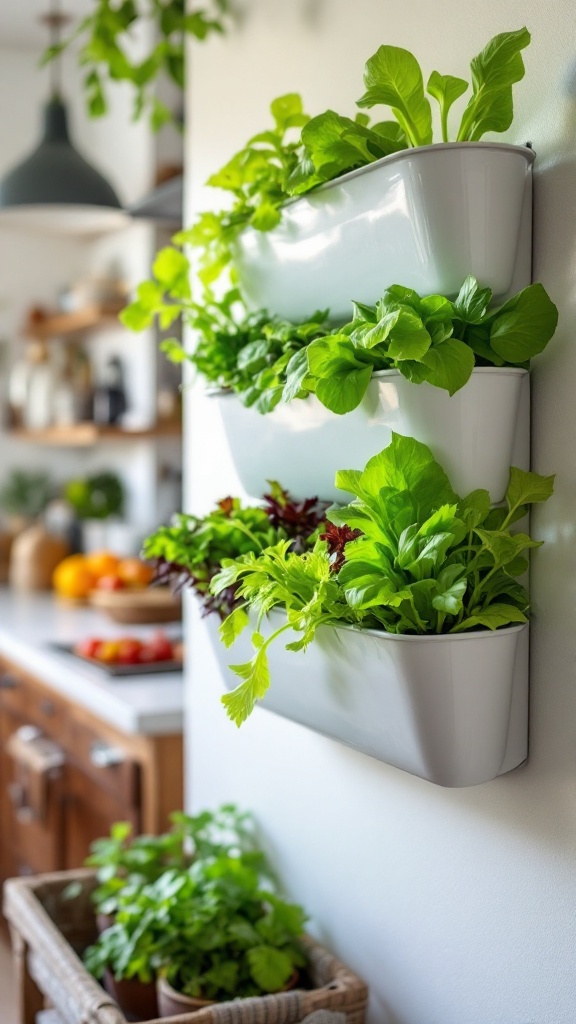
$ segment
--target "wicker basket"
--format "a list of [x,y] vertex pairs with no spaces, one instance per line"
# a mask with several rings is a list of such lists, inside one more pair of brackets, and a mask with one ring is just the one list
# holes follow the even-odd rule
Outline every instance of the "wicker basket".
[[[43,996],[49,999],[65,1024],[126,1024],[126,1018],[117,1005],[87,972],[80,958],[82,951],[97,936],[90,894],[95,884],[93,872],[80,870],[7,881],[4,890],[4,912],[10,926],[20,993],[20,1024],[34,1024],[36,1012],[42,1008]],[[344,1013],[347,1024],[364,1024],[368,990],[361,980],[319,944],[308,938],[312,978],[316,987],[309,990],[294,990],[267,996],[218,1003],[193,1013],[170,1018],[171,1024],[297,1024],[315,1010],[326,1008]],[[81,891],[76,899],[63,899],[63,890],[72,882],[80,883]]]

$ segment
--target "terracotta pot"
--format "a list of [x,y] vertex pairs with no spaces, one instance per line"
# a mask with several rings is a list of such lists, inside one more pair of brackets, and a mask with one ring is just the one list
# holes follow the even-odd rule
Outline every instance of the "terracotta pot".
[[135,978],[116,980],[110,971],[106,971],[104,977],[104,986],[106,990],[116,1001],[129,1022],[137,1022],[156,1019],[159,1015],[156,993],[156,987],[154,982],[144,983],[139,981]]
[[214,1000],[204,1000],[197,998],[187,996],[177,991],[167,982],[165,978],[161,977],[157,979],[156,986],[159,1016],[162,1017],[170,1017],[185,1013],[191,1013],[213,1004]]
[[[173,988],[164,977],[159,977],[156,983],[158,1006],[160,1017],[171,1017],[186,1013],[192,1013],[210,1005],[214,1005],[215,1000],[204,1000],[184,995]],[[297,985],[299,980],[299,973],[295,969],[291,977],[282,990],[287,991],[294,989]]]

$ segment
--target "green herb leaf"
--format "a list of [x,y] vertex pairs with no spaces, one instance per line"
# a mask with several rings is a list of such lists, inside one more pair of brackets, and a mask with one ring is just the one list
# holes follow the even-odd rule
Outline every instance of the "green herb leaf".
[[471,62],[473,94],[464,112],[458,135],[458,141],[478,141],[487,131],[504,132],[511,126],[513,115],[512,86],[524,77],[525,69],[520,51],[530,43],[530,34],[525,27],[517,31],[497,34]]
[[219,628],[219,637],[227,648],[231,647],[236,640],[242,633],[249,624],[249,618],[243,606],[238,606],[221,624]]
[[472,630],[480,627],[494,630],[508,626],[528,622],[527,617],[522,611],[511,604],[496,603],[483,610],[476,612],[472,615],[465,618],[451,628],[451,633],[457,633]]
[[391,107],[404,133],[413,146],[427,145],[432,141],[432,128],[430,104],[424,93],[422,72],[416,58],[407,50],[391,46],[381,46],[371,58],[367,61],[364,74],[365,93],[358,102],[358,106],[369,108],[381,103]]
[[292,973],[292,963],[290,958],[282,951],[266,945],[260,945],[249,950],[248,959],[252,976],[261,989],[267,992],[277,992],[287,983]]
[[433,71],[428,81],[427,90],[438,102],[440,107],[442,130],[442,137],[444,142],[449,142],[448,127],[448,115],[452,105],[468,88],[468,84],[465,80],[448,75],[440,75],[437,71]]
[[[266,647],[259,645],[253,658],[247,663],[229,666],[232,671],[245,681],[231,692],[221,696],[221,702],[225,707],[229,718],[239,727],[250,715],[257,700],[264,697],[270,685],[270,677]],[[254,633],[253,639],[255,642],[259,635]]]
[[527,505],[546,501],[553,494],[554,475],[546,476],[512,467],[510,471],[510,480],[506,495],[506,500],[510,510],[514,511]]
[[426,352],[421,361],[426,369],[425,380],[434,386],[445,389],[452,395],[465,385],[469,379],[474,368],[475,363],[474,354],[470,347],[463,342],[453,338],[450,338],[440,344],[432,347]]
[[540,282],[527,287],[505,303],[490,319],[490,346],[506,363],[524,363],[542,351],[554,334],[558,319],[558,311]]

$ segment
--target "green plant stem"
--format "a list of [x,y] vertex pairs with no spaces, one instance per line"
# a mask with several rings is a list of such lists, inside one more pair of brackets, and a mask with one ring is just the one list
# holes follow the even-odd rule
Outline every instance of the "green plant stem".
[[442,138],[444,143],[448,143],[449,139],[448,134],[448,108],[444,105],[442,109],[441,120],[441,124]]

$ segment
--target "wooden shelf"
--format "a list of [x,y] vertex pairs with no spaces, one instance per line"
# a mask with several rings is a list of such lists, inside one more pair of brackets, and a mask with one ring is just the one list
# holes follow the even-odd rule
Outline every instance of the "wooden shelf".
[[128,441],[174,437],[182,437],[182,428],[180,422],[165,422],[144,430],[126,430],[116,427],[108,427],[90,423],[82,423],[65,427],[53,427],[42,430],[15,429],[10,431],[8,436],[14,439],[38,444],[67,447],[88,447],[104,442],[111,442],[122,443]]
[[62,313],[49,316],[35,323],[27,323],[22,331],[25,337],[32,340],[48,340],[52,338],[67,337],[99,329],[114,328],[124,329],[118,318],[118,313],[104,312],[100,307],[85,307],[87,308],[70,313]]

